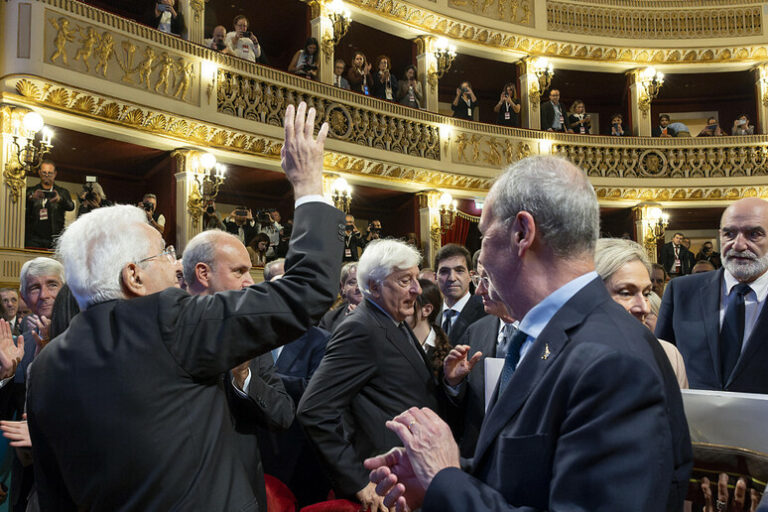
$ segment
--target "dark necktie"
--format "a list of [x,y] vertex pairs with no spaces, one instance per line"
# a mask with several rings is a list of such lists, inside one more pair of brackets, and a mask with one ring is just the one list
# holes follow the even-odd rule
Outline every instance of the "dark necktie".
[[520,349],[527,339],[528,335],[518,328],[512,337],[511,337],[505,358],[505,362],[501,373],[499,389],[499,397],[509,382],[520,360]]
[[457,311],[450,309],[444,312],[444,320],[442,326],[443,331],[448,335],[450,330],[452,326],[452,320],[458,313]]
[[497,346],[496,355],[497,358],[505,358],[511,341],[513,337],[517,331],[517,328],[512,324],[504,324],[502,331],[502,338]]
[[740,356],[743,340],[745,328],[745,296],[751,289],[747,283],[740,283],[731,290],[729,302],[725,312],[724,319],[720,335],[720,356],[722,383],[724,388]]

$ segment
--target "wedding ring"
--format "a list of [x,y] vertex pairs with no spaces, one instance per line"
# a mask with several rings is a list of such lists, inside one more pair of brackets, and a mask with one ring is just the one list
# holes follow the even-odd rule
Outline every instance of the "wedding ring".
[[408,426],[409,431],[411,431],[413,433],[412,427],[417,423],[415,420],[411,420]]
[[716,508],[717,512],[726,512],[727,508],[727,502],[718,499],[716,502]]

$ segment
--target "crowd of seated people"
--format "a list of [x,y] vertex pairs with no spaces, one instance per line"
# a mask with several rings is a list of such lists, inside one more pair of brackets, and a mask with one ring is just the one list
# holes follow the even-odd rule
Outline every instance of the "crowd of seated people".
[[[302,507],[335,496],[335,501],[382,511],[395,504],[428,510],[477,510],[511,505],[554,510],[575,504],[582,509],[681,511],[693,462],[679,388],[768,394],[765,301],[768,284],[768,202],[754,197],[734,202],[722,214],[718,254],[710,240],[696,255],[713,269],[693,275],[690,241],[680,232],[662,249],[661,282],[639,243],[617,239],[597,239],[599,212],[595,193],[582,171],[563,159],[530,156],[504,172],[490,193],[481,220],[482,250],[473,256],[461,245],[447,244],[427,263],[411,234],[405,241],[383,236],[381,221],[371,221],[365,234],[321,196],[324,125],[316,140],[305,126],[305,105],[287,108],[284,169],[296,196],[290,243],[280,250],[287,224],[276,210],[255,211],[239,205],[221,221],[213,203],[206,211],[210,227],[189,241],[182,259],[163,241],[157,197],[147,193],[140,204],[95,207],[65,228],[55,241],[57,259],[39,256],[22,267],[19,291],[1,289],[0,376],[3,435],[13,442],[11,488],[14,510],[91,509],[95,510],[192,508],[261,509],[277,492],[291,493]],[[249,272],[254,262],[264,265],[264,283],[255,286]],[[492,395],[483,391],[493,363],[500,371]],[[713,500],[709,482],[701,478],[701,503]],[[458,456],[479,454],[478,466],[462,466]],[[714,354],[703,341],[713,336],[722,342]],[[19,318],[19,297],[29,306],[30,315]],[[537,457],[508,457],[510,448]],[[417,477],[408,473],[410,467],[427,468]],[[53,172],[42,188],[53,191]],[[654,308],[653,291],[658,291],[662,303]],[[612,474],[610,487],[597,475]],[[761,499],[756,487],[747,502]]]

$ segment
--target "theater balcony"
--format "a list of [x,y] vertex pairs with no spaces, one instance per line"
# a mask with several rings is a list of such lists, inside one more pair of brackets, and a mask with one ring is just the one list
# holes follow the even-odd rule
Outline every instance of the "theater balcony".
[[[768,134],[768,59],[762,3],[756,1],[534,0],[410,0],[352,0],[345,3],[352,21],[347,34],[335,41],[329,2],[284,0],[278,13],[264,0],[255,1],[252,29],[273,53],[272,68],[219,53],[201,45],[214,26],[249,8],[203,0],[182,0],[179,6],[187,21],[187,39],[169,35],[129,19],[134,2],[110,2],[113,12],[75,0],[8,0],[0,4],[0,126],[3,140],[0,155],[0,285],[16,283],[21,264],[38,253],[24,248],[26,188],[36,182],[36,168],[21,166],[13,138],[23,136],[22,116],[35,110],[54,131],[50,156],[57,162],[59,181],[78,194],[86,176],[96,176],[114,201],[136,203],[147,190],[159,194],[159,208],[168,220],[165,238],[180,248],[202,228],[201,155],[208,153],[230,168],[217,202],[221,205],[292,209],[290,191],[279,176],[283,113],[287,105],[305,101],[319,111],[317,122],[331,124],[325,163],[327,193],[338,176],[354,187],[350,211],[363,220],[380,217],[391,235],[418,234],[428,262],[442,241],[457,240],[476,247],[477,210],[499,171],[529,155],[558,155],[572,160],[590,177],[602,206],[604,231],[647,241],[650,253],[656,254],[647,214],[656,206],[670,214],[668,230],[689,230],[702,240],[713,238],[721,210],[731,201],[746,196],[768,197]],[[415,63],[425,93],[424,109],[416,109],[332,87],[332,64],[337,56],[349,62],[355,49],[390,54],[400,68]],[[547,87],[559,87],[568,100],[585,99],[596,136],[540,131],[539,108],[546,98],[540,58],[547,57],[554,70]],[[756,122],[756,136],[650,138],[658,114],[671,113],[697,133],[707,116],[718,115],[725,130],[744,111]],[[320,40],[320,81],[310,81],[282,70],[310,34]],[[520,128],[493,125],[490,111],[506,81],[515,83],[522,107]],[[470,79],[476,84],[482,114],[473,122],[448,116],[457,84]],[[609,137],[611,113],[622,112],[634,137]],[[447,192],[458,202],[452,230],[448,228],[440,198]],[[646,80],[649,65],[667,75],[663,88],[652,95]],[[443,37],[458,55],[447,68],[438,58]]]

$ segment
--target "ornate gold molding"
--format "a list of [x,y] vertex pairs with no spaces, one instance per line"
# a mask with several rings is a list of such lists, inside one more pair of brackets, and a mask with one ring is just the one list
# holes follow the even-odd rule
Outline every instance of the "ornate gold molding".
[[372,108],[330,100],[297,88],[293,89],[284,85],[220,69],[217,81],[217,111],[228,115],[280,126],[283,112],[286,106],[302,100],[317,110],[316,125],[317,130],[326,121],[330,124],[329,137],[373,148],[434,160],[440,160],[440,136],[438,126],[381,112]]
[[501,168],[516,162],[532,153],[530,145],[530,141],[518,140],[508,137],[487,136],[474,133],[461,132],[454,138],[452,147],[451,156],[452,161],[459,163],[465,163],[477,166],[496,168]]
[[[150,45],[125,36],[116,31],[105,30],[100,26],[86,23],[47,8],[45,30],[45,61],[70,71],[82,73],[136,88],[143,89],[194,105],[200,105],[199,88],[195,86],[200,74],[199,63],[188,56],[169,51],[166,47]],[[141,56],[138,63],[136,57],[138,52]]]
[[418,29],[430,35],[442,36],[499,49],[521,51],[530,55],[558,57],[594,61],[632,63],[645,65],[653,63],[696,63],[757,61],[768,59],[768,50],[764,45],[708,47],[679,49],[675,48],[637,48],[552,40],[534,37],[470,23],[441,13],[410,4],[401,0],[346,0],[359,8],[380,16]]
[[[16,204],[21,198],[26,186],[26,169],[20,163],[15,153],[9,150],[6,157],[6,163],[3,169],[3,181],[8,188],[11,194],[11,201]],[[6,137],[10,138],[12,131],[12,127],[14,123],[21,123],[23,117],[28,111],[28,109],[13,106],[6,104],[0,104],[0,143],[6,144]],[[8,141],[6,147],[13,145]]]
[[659,8],[658,4],[651,8],[599,7],[592,5],[580,5],[571,1],[547,0],[547,27],[548,31],[631,39],[665,39],[669,40],[742,37],[758,36],[762,35],[762,7],[757,5],[731,7],[716,9],[709,6],[705,8],[685,8],[669,9]]
[[199,22],[204,15],[205,5],[209,0],[190,0],[190,6],[194,13],[194,18],[195,22]]
[[764,144],[724,146],[729,142],[737,144],[743,140],[736,138],[729,138],[732,140],[719,139],[723,146],[712,147],[609,147],[594,145],[563,144],[557,143],[552,146],[552,153],[566,158],[583,169],[591,177],[646,178],[701,178],[724,177],[768,176],[768,148]]
[[689,201],[732,201],[749,197],[757,197],[768,200],[768,186],[683,187],[650,188],[638,187],[609,187],[595,186],[598,200],[605,201],[662,201],[666,202]]
[[[201,219],[205,209],[204,199],[202,195],[197,182],[191,178],[189,191],[186,204],[188,212],[192,220],[193,229],[198,230],[200,227]],[[199,156],[199,152],[194,150],[184,149],[179,149],[172,152],[170,157],[176,160],[176,171],[190,173],[190,158]]]
[[[18,93],[27,100],[36,104],[76,115],[84,116],[133,129],[179,140],[190,144],[253,155],[272,160],[279,160],[283,142],[271,138],[248,133],[179,116],[40,79],[16,78],[15,87]],[[493,181],[489,178],[463,175],[403,165],[394,165],[371,159],[350,156],[341,153],[327,152],[325,156],[325,168],[331,171],[369,177],[404,184],[415,184],[426,187],[463,189],[479,192],[487,191]],[[274,117],[270,117],[269,124],[282,125],[281,119],[276,111]]]
[[533,27],[535,22],[533,14],[533,0],[482,0],[449,0],[449,6],[459,10],[496,20],[502,21],[516,25],[527,27]]

